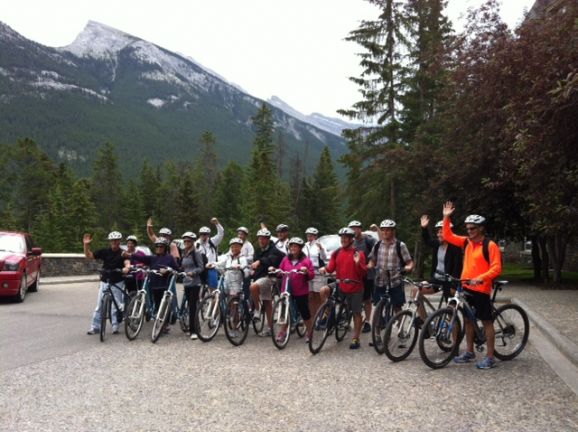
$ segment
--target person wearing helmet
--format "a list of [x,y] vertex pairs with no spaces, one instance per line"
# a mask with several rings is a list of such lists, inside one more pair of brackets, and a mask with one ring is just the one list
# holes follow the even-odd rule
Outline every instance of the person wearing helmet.
[[405,243],[396,238],[396,222],[390,219],[385,219],[380,224],[380,239],[375,245],[370,255],[368,267],[372,268],[376,268],[376,278],[374,294],[374,302],[377,303],[386,290],[386,286],[389,286],[390,299],[396,313],[400,311],[405,301],[405,294],[402,273],[412,272],[415,264]]
[[[124,258],[120,243],[122,239],[122,233],[115,231],[108,234],[109,247],[97,250],[93,252],[90,246],[92,239],[92,235],[87,233],[83,237],[84,256],[90,259],[102,261],[102,270],[96,307],[93,314],[91,325],[86,334],[92,335],[100,332],[101,318],[101,311],[100,311],[102,296],[109,282],[115,299],[116,303],[120,305],[124,304],[123,295],[121,291],[124,287],[123,274],[127,274],[130,267],[130,261]],[[112,326],[113,334],[118,334],[119,324],[118,316],[114,301],[112,304]],[[122,269],[122,272],[117,271]]]
[[[373,269],[368,269],[366,276],[363,281],[364,287],[363,301],[364,305],[365,319],[362,330],[363,333],[369,333],[371,330],[371,326],[369,322],[372,310],[372,297],[374,286],[375,273]],[[367,258],[370,254],[374,246],[376,241],[371,235],[367,235],[363,233],[362,224],[359,220],[349,222],[348,227],[352,229],[355,233],[354,247],[358,250],[362,250]]]
[[272,295],[271,291],[272,285],[272,281],[268,276],[268,271],[269,267],[278,267],[285,255],[282,251],[276,248],[271,241],[271,234],[269,230],[262,228],[257,233],[257,239],[258,243],[251,266],[254,281],[250,286],[250,291],[251,297],[255,306],[253,319],[257,320],[260,319],[260,300],[262,300],[266,313],[269,327],[262,332],[262,336],[271,336],[272,314],[272,303],[271,305]]
[[[482,321],[487,341],[487,348],[486,357],[476,364],[477,369],[489,369],[495,366],[494,352],[495,336],[491,306],[491,296],[493,280],[499,276],[502,270],[501,261],[501,251],[496,243],[486,238],[485,225],[485,218],[478,215],[470,215],[465,220],[467,236],[458,236],[452,232],[450,218],[456,209],[452,201],[447,201],[443,207],[443,223],[442,232],[444,240],[464,250],[463,268],[460,279],[470,279],[469,283],[464,283],[463,287],[469,303],[475,308],[476,318]],[[474,327],[472,321],[465,316],[466,344],[466,351],[453,359],[455,363],[467,363],[475,360],[474,348]]]
[[[449,274],[457,279],[461,276],[463,258],[462,249],[446,242],[443,238],[442,229],[443,225],[443,221],[437,222],[435,226],[436,234],[436,238],[431,238],[428,228],[430,220],[428,215],[422,215],[420,221],[422,237],[423,243],[432,249],[432,266],[429,286],[423,286],[419,291],[419,296],[434,294],[438,292],[441,288],[444,297],[448,298],[451,294],[451,284],[444,279],[444,274]],[[418,325],[425,321],[426,317],[426,312],[422,301],[418,307]],[[414,287],[411,294],[412,298],[415,297],[418,288]]]
[[311,314],[315,313],[321,304],[320,291],[325,284],[325,280],[323,276],[319,274],[319,268],[324,267],[327,260],[327,252],[323,245],[318,240],[319,231],[313,227],[308,227],[305,232],[307,240],[303,249],[303,251],[310,259],[314,267],[315,276],[309,283],[309,302]]
[[181,237],[184,247],[181,260],[181,270],[186,273],[183,283],[184,287],[184,293],[187,298],[189,313],[189,321],[190,339],[194,340],[198,338],[195,330],[194,322],[197,310],[197,303],[201,288],[201,282],[200,275],[204,269],[204,263],[201,252],[196,249],[194,242],[196,236],[192,231],[187,231]]
[[229,251],[219,257],[216,267],[218,271],[224,274],[224,278],[227,295],[231,297],[239,295],[243,289],[243,282],[245,278],[249,276],[249,266],[247,258],[242,255],[242,251],[243,239],[236,237],[229,240]]
[[[131,266],[142,266],[142,264],[138,264],[132,257],[134,255],[138,255],[142,256],[146,255],[143,251],[137,249],[138,242],[138,238],[134,235],[129,235],[126,239],[126,249],[122,257],[129,258],[131,262]],[[125,286],[128,293],[133,293],[139,290],[142,286],[144,282],[145,276],[142,272],[135,273],[129,274],[125,281]]]
[[[341,247],[332,253],[328,266],[319,269],[321,274],[331,273],[335,272],[338,279],[344,281],[339,284],[339,290],[343,295],[348,303],[350,308],[353,313],[354,325],[353,337],[350,345],[350,349],[360,349],[360,343],[359,341],[362,324],[362,317],[361,313],[363,304],[363,279],[367,272],[366,258],[364,252],[355,249],[354,244],[355,233],[351,228],[347,227],[339,230]],[[331,290],[329,286],[324,286],[320,292],[323,303],[329,296]],[[350,279],[345,283],[344,279]]]
[[158,236],[154,233],[154,229],[153,221],[152,217],[149,217],[146,224],[147,234],[150,240],[154,244],[156,244],[157,238],[160,237],[166,238],[169,241],[170,253],[176,260],[180,260],[180,252],[177,244],[172,241],[172,232],[169,228],[163,227],[159,230],[159,234]]
[[207,283],[210,288],[217,288],[218,276],[217,272],[214,268],[214,264],[217,262],[218,256],[218,248],[224,237],[224,229],[216,217],[213,217],[210,222],[217,227],[217,234],[211,238],[211,229],[205,225],[199,229],[199,239],[195,242],[196,247],[202,254],[205,257],[206,271],[200,276],[204,283]]
[[249,232],[248,228],[242,226],[237,229],[237,237],[240,238],[243,242],[241,250],[241,255],[247,258],[249,265],[253,258],[254,252],[254,248],[252,244],[248,239]]
[[[312,262],[303,252],[305,243],[300,237],[294,237],[289,240],[289,254],[283,258],[278,268],[286,272],[297,271],[297,273],[293,273],[284,276],[281,286],[285,288],[285,278],[289,277],[291,296],[300,314],[306,325],[306,338],[308,343],[311,333],[311,315],[309,305],[309,283],[314,277],[314,267]],[[287,327],[279,333],[278,338],[281,341],[285,339]]]
[[279,224],[276,228],[277,241],[275,241],[275,245],[279,250],[285,254],[289,253],[288,252],[289,240],[289,227],[285,224]]

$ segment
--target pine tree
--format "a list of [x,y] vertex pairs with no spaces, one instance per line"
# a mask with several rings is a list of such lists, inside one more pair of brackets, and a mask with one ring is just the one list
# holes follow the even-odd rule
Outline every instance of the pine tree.
[[321,232],[332,233],[337,231],[341,223],[339,215],[341,214],[340,196],[338,182],[329,150],[326,145],[322,152],[315,172],[312,179],[312,186],[314,193],[312,203],[312,207],[314,219],[312,222]]
[[206,225],[211,217],[215,216],[214,211],[214,197],[218,172],[218,164],[217,155],[215,150],[216,144],[216,138],[212,132],[206,130],[200,138],[201,146],[201,150],[200,157],[196,165],[195,174],[195,184],[198,185],[200,201],[197,203],[201,224]]
[[222,222],[223,226],[229,229],[235,229],[239,226],[245,224],[241,218],[242,214],[242,206],[244,199],[243,191],[244,177],[244,169],[237,163],[232,160],[219,175],[215,193],[215,214],[217,214]]
[[91,182],[91,187],[92,199],[98,210],[99,219],[98,223],[104,230],[119,226],[120,222],[122,199],[122,177],[118,165],[118,159],[115,148],[111,143],[107,143],[98,150],[97,156],[93,164],[93,168]]

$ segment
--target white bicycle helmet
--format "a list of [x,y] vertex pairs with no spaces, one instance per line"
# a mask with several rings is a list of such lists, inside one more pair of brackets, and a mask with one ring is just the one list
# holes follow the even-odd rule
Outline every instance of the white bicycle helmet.
[[260,229],[257,233],[257,237],[271,237],[271,232],[269,230],[265,229]]
[[470,215],[466,217],[465,222],[465,224],[471,224],[480,225],[484,225],[486,221],[486,220],[483,216],[477,215],[473,214],[475,215]]
[[133,241],[138,244],[138,238],[134,235],[129,235],[129,237],[128,235],[126,239],[127,243],[129,241]]
[[284,224],[279,224],[276,228],[276,232],[288,231],[289,229],[288,225]]
[[240,227],[236,229],[237,232],[244,232],[247,236],[249,233],[249,232],[248,228],[247,228],[243,226]]
[[231,245],[236,244],[243,245],[243,241],[240,238],[236,237],[234,238],[233,238],[229,241],[229,245]]
[[165,235],[172,236],[172,231],[168,228],[164,227],[160,229],[159,232],[160,235]]
[[122,235],[120,232],[116,231],[113,231],[109,233],[107,238],[109,241],[112,240],[121,240],[123,236]]
[[319,232],[316,228],[312,227],[310,227],[306,229],[305,234],[311,234],[316,236],[320,233]]
[[349,227],[345,227],[341,229],[340,229],[338,233],[339,236],[345,235],[348,236],[353,237],[355,236],[355,232],[350,228]]
[[181,238],[183,239],[185,238],[189,238],[193,240],[197,238],[196,234],[190,231],[188,231],[183,234],[182,234]]
[[294,237],[289,240],[289,245],[294,244],[301,246],[301,247],[304,246],[304,240],[298,237]]
[[396,222],[390,219],[384,219],[380,224],[380,229],[385,228],[395,228],[396,226]]
[[[435,225],[435,229],[439,229],[443,228],[443,219],[442,221],[438,221]],[[450,223],[450,227],[453,228],[453,223]]]
[[360,221],[356,220],[352,220],[348,225],[349,228],[362,228],[362,223]]
[[169,240],[163,237],[157,237],[156,242],[155,240],[155,245],[164,245],[165,247],[169,245]]
[[209,234],[211,233],[211,229],[209,227],[205,226],[204,226],[199,229],[199,234]]

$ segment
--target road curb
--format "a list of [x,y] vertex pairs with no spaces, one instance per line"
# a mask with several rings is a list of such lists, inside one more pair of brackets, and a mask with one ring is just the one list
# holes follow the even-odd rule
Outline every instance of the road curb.
[[42,285],[53,285],[64,284],[81,283],[94,282],[98,282],[98,277],[89,277],[83,278],[73,277],[67,278],[66,276],[61,278],[56,278],[52,279],[44,278],[40,281]]
[[578,367],[578,346],[573,342],[563,335],[545,319],[539,314],[534,311],[524,302],[516,298],[512,298],[512,303],[516,304],[523,308],[527,313],[529,318],[532,322],[549,341],[575,366]]

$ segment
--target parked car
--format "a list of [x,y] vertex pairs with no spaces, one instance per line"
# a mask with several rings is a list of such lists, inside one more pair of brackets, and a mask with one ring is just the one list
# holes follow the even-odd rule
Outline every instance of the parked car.
[[[341,247],[340,239],[339,235],[335,234],[325,235],[320,237],[319,240],[327,252],[328,259],[334,251]],[[362,233],[364,234],[373,237],[376,241],[380,239],[377,232],[367,230]]]
[[0,297],[9,297],[18,302],[22,302],[28,291],[35,292],[38,290],[40,283],[40,273],[42,260],[41,256],[42,252],[41,248],[35,247],[30,234],[19,232],[6,232],[0,231]]

